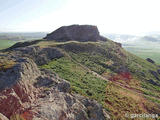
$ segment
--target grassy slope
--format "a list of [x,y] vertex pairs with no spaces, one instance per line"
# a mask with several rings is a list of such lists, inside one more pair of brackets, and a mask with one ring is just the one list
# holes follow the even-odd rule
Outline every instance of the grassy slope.
[[[138,57],[127,52],[112,41],[108,41],[105,43],[93,43],[87,42],[89,43],[70,42],[58,44],[56,43],[48,44],[48,42],[38,43],[39,45],[43,45],[44,47],[49,45],[58,47],[65,51],[67,55],[66,57],[51,61],[51,62],[46,65],[40,66],[43,68],[51,69],[59,74],[63,78],[71,82],[73,92],[75,92],[91,98],[95,99],[99,102],[110,112],[111,116],[115,119],[120,119],[124,118],[124,114],[127,112],[132,113],[152,113],[154,110],[154,113],[160,113],[160,111],[157,105],[154,104],[160,104],[160,87],[151,84],[148,80],[151,79],[158,83],[160,82],[148,71],[150,70],[157,71],[158,67]],[[83,65],[88,67],[90,70],[94,71],[112,81],[111,82],[107,82],[95,76],[86,70],[86,69],[79,65],[79,63]],[[119,75],[120,71],[129,71],[131,77],[127,78],[120,74]],[[115,80],[112,78],[116,78]],[[157,76],[160,77],[160,75]]]
[[41,66],[41,68],[44,68],[51,69],[57,73],[58,73],[60,77],[64,79],[69,81],[71,83],[72,89],[73,92],[81,94],[84,96],[89,96],[91,98],[95,99],[101,103],[103,104],[103,103],[105,99],[105,90],[107,83],[107,81],[102,80],[99,78],[93,75],[85,69],[77,64],[73,61],[67,57],[65,57],[58,59],[54,60],[46,65]]
[[0,40],[0,50],[3,49],[7,48],[11,46],[17,42],[10,40]]

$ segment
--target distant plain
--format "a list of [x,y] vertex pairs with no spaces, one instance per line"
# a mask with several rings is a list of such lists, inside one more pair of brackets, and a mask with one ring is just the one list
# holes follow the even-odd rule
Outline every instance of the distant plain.
[[160,64],[160,35],[156,33],[157,34],[146,34],[143,36],[124,35],[118,34],[106,34],[105,36],[109,38],[114,41],[118,42],[122,44],[123,48],[132,53],[144,59],[149,58],[153,59],[157,64]]
[[149,58],[153,59],[157,64],[160,64],[160,43],[146,43],[147,47],[146,47],[142,45],[141,46],[139,45],[124,45],[123,48],[124,48],[128,51],[144,59]]

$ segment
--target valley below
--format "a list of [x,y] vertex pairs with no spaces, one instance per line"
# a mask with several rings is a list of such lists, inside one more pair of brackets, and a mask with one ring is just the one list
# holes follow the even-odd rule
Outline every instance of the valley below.
[[145,34],[140,36],[132,35],[115,34],[108,34],[104,35],[107,37],[107,36],[114,41],[119,42],[122,44],[123,48],[132,53],[144,59],[150,58],[154,60],[157,64],[160,64],[160,37],[159,33],[153,33],[151,34],[147,33]]

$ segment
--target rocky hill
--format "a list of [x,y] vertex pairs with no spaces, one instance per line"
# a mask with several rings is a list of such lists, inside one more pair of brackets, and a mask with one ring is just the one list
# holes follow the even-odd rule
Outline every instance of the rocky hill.
[[100,35],[97,27],[96,26],[88,25],[72,25],[70,26],[64,26],[59,28],[53,32],[47,35],[44,39],[50,40],[54,40],[59,42],[72,41],[74,40],[82,42],[91,41],[95,42],[99,40],[104,41],[108,40],[107,39],[101,36]]
[[[67,29],[64,33],[62,32],[56,33],[57,30],[49,35],[57,36],[58,33],[58,37],[57,41],[54,36],[50,39],[44,39],[30,42],[18,43],[10,48],[0,52],[0,119],[5,120],[9,119],[12,120],[88,120],[105,120],[109,119],[118,120],[122,119],[127,120],[131,118],[131,114],[153,114],[158,116],[160,112],[160,73],[159,75],[160,68],[156,63],[145,60],[125,51],[121,46],[121,44],[114,42],[106,38],[103,42],[96,37],[94,38],[93,36],[100,36],[97,28],[92,26],[85,26],[85,29],[89,27],[94,28],[95,31],[90,30],[92,38],[94,39],[88,39],[89,33],[81,32],[81,36],[78,36],[81,26],[76,27],[72,26],[59,28],[58,31]],[[75,33],[70,32],[68,37],[64,35],[70,27],[74,28]],[[83,41],[82,38],[86,38]]]

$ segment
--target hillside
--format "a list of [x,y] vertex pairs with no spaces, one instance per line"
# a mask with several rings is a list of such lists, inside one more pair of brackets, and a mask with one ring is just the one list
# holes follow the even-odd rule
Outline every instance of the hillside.
[[71,40],[65,41],[57,41],[54,39],[45,40],[45,39],[30,42],[18,43],[8,49],[1,51],[0,55],[1,59],[0,63],[0,88],[1,92],[0,103],[0,113],[12,120],[21,119],[32,120],[52,120],[104,120],[108,119],[119,120],[123,119],[127,120],[134,116],[131,114],[149,114],[160,115],[160,67],[154,63],[149,62],[130,53],[124,50],[120,44],[106,38],[102,40],[98,40],[94,41],[87,39],[84,41]]

